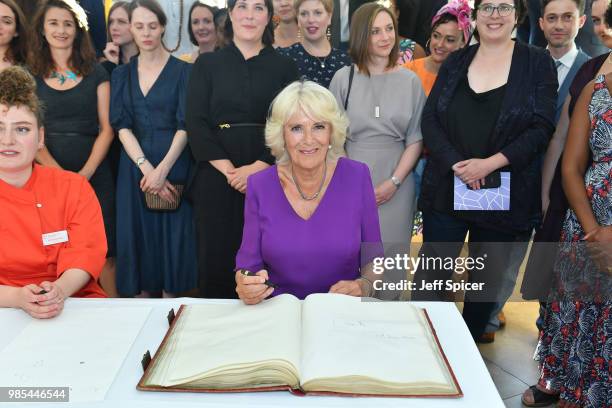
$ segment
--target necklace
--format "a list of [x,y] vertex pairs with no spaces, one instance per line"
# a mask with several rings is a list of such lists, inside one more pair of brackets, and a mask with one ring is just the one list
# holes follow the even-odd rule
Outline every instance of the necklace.
[[325,160],[324,165],[324,170],[322,179],[319,187],[317,191],[311,197],[307,197],[302,191],[294,176],[293,170],[293,166],[291,169],[291,175],[293,182],[295,185],[302,199],[306,201],[311,201],[316,199],[322,191],[326,177],[327,163]]
[[311,50],[317,49],[310,45],[308,46],[308,50],[304,44],[302,44],[302,46],[305,52],[309,55],[315,58],[318,62],[321,68],[324,69],[326,66],[326,61],[331,54],[331,48],[327,55],[323,57],[316,56]]
[[75,82],[77,82],[77,76],[74,72],[69,69],[68,68],[65,72],[65,76],[64,73],[60,73],[56,71],[53,71],[50,76],[50,78],[59,80],[60,85],[62,85],[69,79]]
[[[376,93],[377,87],[372,81],[372,75],[370,75],[369,80],[369,82],[375,105],[374,110],[374,114],[375,118],[380,118],[381,114],[381,99],[379,95],[377,91]],[[382,83],[381,82],[380,87],[382,90],[384,95],[384,88],[387,78],[387,73],[383,73],[384,77]]]
[[315,57],[319,62],[321,68],[324,69],[326,67],[325,63],[329,55],[325,57]]

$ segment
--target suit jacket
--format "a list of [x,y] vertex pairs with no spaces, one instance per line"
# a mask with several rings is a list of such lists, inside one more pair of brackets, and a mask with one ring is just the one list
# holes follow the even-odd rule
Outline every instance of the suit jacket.
[[[340,0],[334,0],[334,9],[332,17],[331,27],[332,47],[338,48],[340,44],[340,32],[341,28],[340,23]],[[350,27],[350,21],[355,10],[357,10],[360,6],[374,0],[349,0],[349,29]]]
[[572,82],[582,65],[590,59],[590,56],[585,53],[580,49],[569,72],[560,87],[558,93],[555,121],[556,124],[559,120],[564,102],[569,93]]
[[[552,57],[542,49],[516,42],[503,101],[491,138],[491,153],[501,152],[511,164],[501,171],[511,171],[510,211],[453,211],[453,215],[486,228],[519,233],[528,231],[540,222],[541,214],[540,186],[541,182],[541,167],[539,157],[545,150],[554,130],[554,120],[557,96],[557,76]],[[456,163],[470,158],[449,141],[448,109],[459,82],[465,75],[480,45],[476,44],[452,53],[442,67],[424,109],[422,119],[422,131],[425,145],[429,152],[429,158],[423,176],[419,208],[423,211],[432,210],[438,186],[444,178],[453,179],[452,166]],[[474,111],[474,120],[478,119],[478,113]]]

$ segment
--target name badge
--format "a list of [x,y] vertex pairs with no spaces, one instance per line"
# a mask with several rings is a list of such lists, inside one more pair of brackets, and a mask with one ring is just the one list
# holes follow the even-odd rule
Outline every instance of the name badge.
[[52,245],[65,242],[68,242],[68,234],[66,230],[63,230],[59,231],[42,234],[42,239],[44,247],[45,246]]

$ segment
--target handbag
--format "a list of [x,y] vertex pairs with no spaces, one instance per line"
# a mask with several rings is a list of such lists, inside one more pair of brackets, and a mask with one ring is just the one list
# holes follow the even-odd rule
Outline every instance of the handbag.
[[[163,199],[159,195],[143,192],[145,205],[146,208],[151,211],[162,212],[169,212],[176,211],[180,205],[184,190],[184,184],[179,184],[171,183],[177,192],[174,204]],[[133,105],[132,83],[131,67],[128,67],[128,90],[131,104]]]
[[144,195],[145,205],[147,209],[151,211],[164,212],[169,212],[176,211],[180,206],[184,189],[184,185],[171,183],[177,191],[174,204],[163,199],[158,195],[150,193],[143,193]]

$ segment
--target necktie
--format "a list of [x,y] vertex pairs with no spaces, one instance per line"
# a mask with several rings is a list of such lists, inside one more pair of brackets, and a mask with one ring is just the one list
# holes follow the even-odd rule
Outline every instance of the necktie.
[[555,67],[557,71],[562,64],[562,62],[558,60],[555,60]]

